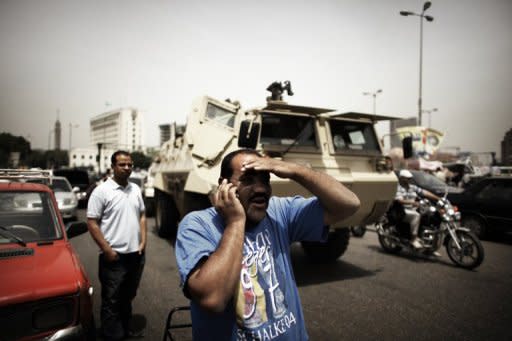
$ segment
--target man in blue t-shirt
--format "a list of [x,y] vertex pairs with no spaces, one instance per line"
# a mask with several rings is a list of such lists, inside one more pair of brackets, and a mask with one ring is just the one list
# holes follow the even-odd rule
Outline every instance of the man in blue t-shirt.
[[[194,340],[307,340],[308,336],[290,260],[290,243],[297,241],[316,241],[325,240],[329,225],[346,218],[356,212],[360,204],[357,196],[332,177],[300,165],[260,156],[255,150],[241,149],[226,155],[222,162],[218,189],[214,197],[214,207],[191,213],[184,217],[179,226],[175,252],[184,293],[191,301],[191,308]],[[295,181],[315,195],[308,199],[299,196],[283,198],[271,197],[270,174]]]

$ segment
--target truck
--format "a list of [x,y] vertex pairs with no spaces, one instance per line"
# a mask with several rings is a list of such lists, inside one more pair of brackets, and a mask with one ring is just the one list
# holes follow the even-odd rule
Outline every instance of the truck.
[[[357,194],[361,202],[360,208],[353,216],[330,227],[327,242],[301,242],[305,254],[315,262],[333,262],[347,250],[351,227],[375,223],[388,209],[396,193],[397,179],[393,172],[391,159],[385,156],[374,126],[375,121],[394,119],[392,117],[353,112],[340,112],[330,109],[290,104],[283,100],[283,94],[293,95],[290,82],[272,82],[267,89],[271,94],[263,107],[243,109],[238,101],[220,100],[207,96],[198,97],[193,103],[185,125],[171,124],[171,138],[161,148],[151,167],[155,197],[155,216],[156,228],[160,236],[173,240],[176,236],[178,223],[189,212],[211,206],[211,198],[217,187],[221,162],[225,154],[240,148],[252,148],[267,156],[304,165],[318,171],[329,174]],[[289,179],[283,179],[271,175],[272,195],[281,196],[301,195],[307,197],[313,195],[304,188]]]
[[73,221],[65,224],[58,205],[57,199],[51,187],[55,178],[50,170],[0,169],[0,270],[2,277],[0,284],[0,312],[1,340],[95,340],[96,330],[93,313],[93,284],[69,239],[88,232],[87,223],[79,221]]

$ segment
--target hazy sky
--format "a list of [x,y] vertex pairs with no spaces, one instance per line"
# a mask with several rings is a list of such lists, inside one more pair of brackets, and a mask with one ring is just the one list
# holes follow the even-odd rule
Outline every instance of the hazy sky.
[[[153,147],[158,144],[159,124],[173,122],[184,123],[193,98],[205,94],[221,99],[238,99],[245,108],[265,105],[266,88],[271,82],[290,80],[295,94],[287,100],[292,104],[317,106],[347,111],[372,112],[372,98],[361,93],[383,90],[377,97],[377,113],[402,117],[417,116],[419,65],[419,17],[400,17],[399,10],[421,12],[423,1],[413,0],[300,0],[142,1],[0,0],[0,131],[24,136],[30,140],[33,148],[46,148],[59,108],[62,127],[62,149],[69,148],[69,124],[79,124],[72,131],[73,147],[89,147],[89,122],[91,117],[120,106],[134,106],[144,111],[146,144]],[[431,117],[432,127],[446,133],[442,148],[458,146],[463,150],[499,152],[504,133],[512,128],[512,0],[438,0],[426,13],[435,17],[434,22],[424,22],[423,87],[423,109],[439,108]],[[428,126],[429,116],[424,115],[424,125]]]

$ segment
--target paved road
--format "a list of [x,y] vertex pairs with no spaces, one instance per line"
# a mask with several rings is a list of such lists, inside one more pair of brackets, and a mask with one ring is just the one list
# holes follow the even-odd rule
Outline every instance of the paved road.
[[[435,261],[406,254],[398,256],[383,253],[374,232],[370,231],[362,238],[352,238],[348,252],[333,265],[312,265],[305,257],[299,245],[292,248],[292,257],[309,333],[312,340],[434,340],[439,339],[462,340],[512,340],[512,237],[505,242],[483,241],[486,257],[483,264],[474,271],[463,270],[452,265],[444,251],[442,259]],[[168,242],[157,237],[153,231],[154,221],[149,219],[150,231],[148,241],[147,262],[140,289],[134,305],[135,325],[145,327],[145,340],[158,340],[162,338],[166,315],[171,307],[188,304],[181,293],[172,246]],[[100,287],[97,278],[97,248],[88,234],[73,239],[73,244],[78,252],[95,286],[94,298],[96,321],[99,322]],[[187,330],[177,334],[179,340],[192,340]]]

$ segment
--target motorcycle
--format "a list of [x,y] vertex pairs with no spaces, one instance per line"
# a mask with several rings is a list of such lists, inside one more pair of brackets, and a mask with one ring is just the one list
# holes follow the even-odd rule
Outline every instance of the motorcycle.
[[[434,204],[427,199],[420,200],[418,210],[421,215],[420,226],[417,234],[424,246],[417,250],[427,255],[434,255],[444,244],[449,257],[456,265],[466,269],[473,269],[479,266],[484,260],[484,249],[478,237],[467,228],[460,226],[460,212],[448,201],[446,192],[443,197]],[[385,251],[391,253],[398,253],[404,248],[413,249],[410,244],[411,238],[411,232],[410,225],[403,221],[404,210],[401,204],[395,201],[376,227],[380,244]]]

